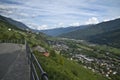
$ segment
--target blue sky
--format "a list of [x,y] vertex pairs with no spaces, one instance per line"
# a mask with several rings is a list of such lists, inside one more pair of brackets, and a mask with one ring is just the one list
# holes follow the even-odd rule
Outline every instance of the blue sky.
[[0,14],[14,19],[22,22],[29,26],[30,28],[42,30],[40,29],[48,29],[62,27],[74,26],[90,24],[95,24],[104,21],[106,21],[117,18],[120,18],[120,0],[0,0]]

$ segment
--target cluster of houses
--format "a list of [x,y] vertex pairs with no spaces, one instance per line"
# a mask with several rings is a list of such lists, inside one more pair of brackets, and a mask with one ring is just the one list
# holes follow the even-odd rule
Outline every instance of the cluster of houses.
[[113,61],[107,60],[96,60],[96,64],[97,62],[99,66],[99,72],[107,77],[111,78],[110,77],[111,73],[113,75],[117,74],[117,72],[120,68],[115,65],[114,65]]
[[108,60],[101,60],[99,59],[86,57],[85,55],[81,54],[75,54],[77,55],[71,56],[73,57],[69,59],[72,60],[79,61],[84,64],[84,67],[90,69],[94,72],[98,72],[102,74],[103,75],[104,75],[109,78],[110,78],[111,73],[112,75],[116,75],[118,72],[116,71],[120,70],[120,67],[117,67],[117,66],[113,64],[114,63]]
[[53,46],[52,47],[52,48],[57,51],[66,50],[68,50],[70,48],[66,45],[65,44],[63,41],[50,41],[49,39],[48,43]]
[[69,48],[69,47],[63,44],[59,45],[61,44],[57,44],[52,46],[54,49],[55,50],[59,51],[64,50],[70,49]]

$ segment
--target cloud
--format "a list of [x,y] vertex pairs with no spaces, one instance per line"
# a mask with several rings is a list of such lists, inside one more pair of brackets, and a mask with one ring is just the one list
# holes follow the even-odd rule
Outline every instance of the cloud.
[[[43,29],[59,27],[68,26],[77,26],[87,24],[96,24],[96,23],[104,21],[105,19],[109,19],[114,18],[117,16],[120,16],[120,0],[108,0],[110,1],[104,0],[70,0],[72,1],[66,0],[0,0],[0,14],[10,17],[14,19],[27,20],[22,22],[26,23],[24,24],[35,23],[29,26],[32,28],[39,29]],[[99,20],[97,19],[98,17],[99,19]],[[74,22],[76,23],[73,23]]]
[[70,24],[70,26],[80,26],[80,24],[81,23],[78,22]]
[[32,29],[37,29],[39,25],[38,25],[34,23],[30,23],[30,22],[26,24],[28,26]]
[[111,21],[110,20],[110,19],[104,19],[103,22]]
[[18,2],[14,0],[15,1],[10,0],[12,1],[8,0],[1,0],[1,2],[0,3],[5,4],[3,3],[9,4],[13,4],[22,5],[22,3]]
[[41,30],[48,29],[48,25],[40,25],[42,26],[38,26],[38,30]]
[[113,18],[108,18],[103,20],[103,22],[105,22],[117,19],[118,18],[120,18],[120,16]]
[[29,23],[25,25],[28,25],[30,28],[40,30],[49,29],[48,25],[43,24],[45,25],[40,25],[33,23]]
[[[64,27],[64,23],[60,22],[58,25],[59,27]],[[57,25],[56,25],[56,26],[57,26]]]
[[99,20],[95,17],[93,17],[89,19],[88,20],[86,23],[87,24],[95,24],[99,23]]
[[25,13],[19,13],[20,16],[26,17],[31,16],[29,14]]

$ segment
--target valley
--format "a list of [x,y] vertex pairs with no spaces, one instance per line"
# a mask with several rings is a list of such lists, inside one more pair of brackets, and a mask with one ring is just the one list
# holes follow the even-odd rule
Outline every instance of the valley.
[[48,40],[49,44],[52,45],[52,46],[57,53],[67,58],[68,60],[75,61],[80,64],[84,66],[84,68],[90,69],[92,72],[96,72],[101,74],[109,79],[115,80],[119,80],[120,69],[119,65],[120,67],[120,50],[116,48],[105,45],[101,45],[89,43],[81,40],[77,40],[64,38],[63,39],[59,38],[61,39],[53,40]]

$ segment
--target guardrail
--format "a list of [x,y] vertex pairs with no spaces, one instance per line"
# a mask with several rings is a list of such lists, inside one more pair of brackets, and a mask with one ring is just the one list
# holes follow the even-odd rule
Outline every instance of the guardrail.
[[[48,80],[48,75],[47,77],[46,71],[45,73],[38,61],[35,56],[32,52],[27,42],[25,40],[26,50],[28,58],[28,62],[30,65],[30,80]],[[38,75],[38,71],[40,71],[40,75]]]
[[8,40],[2,39],[1,41],[0,39],[0,43],[12,43],[21,44],[25,44],[25,40],[20,39],[16,39]]

